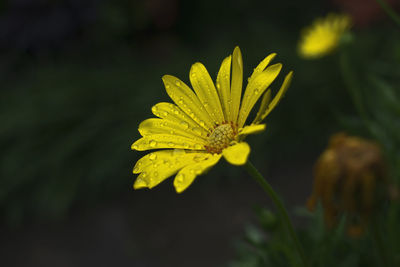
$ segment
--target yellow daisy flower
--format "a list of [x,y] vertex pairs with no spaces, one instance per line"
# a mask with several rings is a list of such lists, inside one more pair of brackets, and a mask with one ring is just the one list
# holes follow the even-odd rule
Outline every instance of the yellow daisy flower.
[[[194,91],[178,78],[170,75],[166,75],[162,77],[167,93],[176,104],[161,102],[152,107],[153,114],[158,117],[145,120],[139,126],[139,131],[142,137],[132,144],[132,149],[140,151],[159,149],[164,149],[146,155],[137,162],[133,170],[133,174],[140,174],[134,184],[134,189],[145,188],[152,188],[171,176],[177,173],[173,183],[178,194],[183,191],[194,181],[195,177],[205,172],[219,161],[222,156],[230,163],[234,165],[242,165],[246,163],[250,150],[249,145],[243,141],[247,135],[262,132],[267,125],[261,123],[278,103],[288,88],[292,77],[292,71],[287,75],[279,91],[271,102],[271,92],[268,88],[278,75],[282,67],[280,63],[268,66],[276,54],[270,54],[255,68],[242,98],[243,68],[241,50],[237,46],[231,55],[224,59],[219,70],[215,86],[209,74],[203,64],[199,63],[192,65],[190,72],[190,80]],[[248,115],[257,101],[263,95],[260,108],[253,122],[249,125],[245,126]]]
[[330,53],[336,49],[339,44],[341,39],[343,35],[350,27],[350,17],[346,15],[340,14],[330,14],[324,18],[320,18],[316,19],[312,25],[305,29],[303,31],[300,42],[299,41],[298,51],[301,56],[305,58],[316,58],[324,56]]

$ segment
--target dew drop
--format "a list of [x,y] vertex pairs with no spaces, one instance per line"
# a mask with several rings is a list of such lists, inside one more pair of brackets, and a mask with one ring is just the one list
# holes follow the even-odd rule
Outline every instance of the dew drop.
[[166,89],[169,89],[171,87],[169,86],[171,85],[167,84],[165,85]]
[[182,128],[186,129],[184,130],[188,129],[189,125],[186,121],[182,121],[180,124],[181,127],[182,125]]
[[255,96],[256,95],[259,93],[259,89],[255,89],[254,92]]
[[186,149],[190,148],[189,147],[189,144],[185,143],[183,143],[183,147]]
[[168,112],[166,111],[165,111],[163,112],[163,116],[166,116],[164,117],[168,116]]
[[195,162],[199,162],[203,160],[203,157],[199,155],[195,155],[193,159]]
[[206,109],[207,108],[209,104],[207,103],[209,102],[204,102],[203,105]]
[[133,170],[133,173],[135,173],[139,172],[139,168],[137,167],[136,166]]
[[170,142],[168,142],[168,146],[173,147],[174,145],[174,143]]
[[177,182],[182,183],[184,181],[185,175],[183,173],[179,173],[176,178],[177,180]]
[[131,147],[135,150],[139,149],[138,148],[138,145],[134,145]]
[[217,89],[220,89],[220,83],[218,81],[216,85]]
[[176,80],[175,84],[178,86],[182,85],[180,84],[182,83],[178,80]]
[[156,141],[152,140],[151,139],[149,143],[150,147],[156,147],[157,143]]
[[203,127],[205,127],[205,122],[204,121],[200,121],[200,125]]
[[151,160],[153,160],[157,159],[157,155],[155,153],[151,153],[149,156],[150,161]]
[[155,106],[152,107],[152,112],[154,113],[158,111],[158,108]]
[[154,177],[158,177],[159,175],[157,171],[156,171],[153,173]]
[[147,173],[146,172],[142,172],[141,177],[142,178],[143,178],[147,177]]

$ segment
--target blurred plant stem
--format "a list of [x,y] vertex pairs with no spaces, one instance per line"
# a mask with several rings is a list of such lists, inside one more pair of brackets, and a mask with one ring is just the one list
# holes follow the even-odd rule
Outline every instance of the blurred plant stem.
[[387,267],[392,266],[389,261],[387,254],[387,252],[385,249],[385,245],[382,239],[381,232],[379,227],[377,218],[373,218],[370,225],[370,232],[371,234],[376,248],[377,254],[380,260],[380,266],[382,266]]
[[256,181],[270,197],[278,210],[280,216],[283,221],[286,225],[289,234],[294,243],[297,250],[303,263],[303,266],[307,267],[309,266],[303,249],[301,244],[295,232],[287,211],[284,206],[283,203],[277,194],[266,180],[250,161],[248,160],[244,166],[248,172]]
[[390,18],[400,27],[400,17],[384,0],[376,0],[376,1]]
[[361,89],[357,76],[353,68],[350,59],[347,44],[342,48],[339,61],[341,73],[346,87],[353,101],[353,103],[367,130],[374,136],[375,136],[373,129],[373,125],[368,115],[365,107]]
[[362,97],[361,90],[359,85],[358,80],[351,65],[350,60],[348,54],[347,47],[344,47],[341,52],[340,57],[340,68],[343,79],[349,93],[352,98],[354,104],[357,111],[364,122],[368,122],[368,117],[364,105]]

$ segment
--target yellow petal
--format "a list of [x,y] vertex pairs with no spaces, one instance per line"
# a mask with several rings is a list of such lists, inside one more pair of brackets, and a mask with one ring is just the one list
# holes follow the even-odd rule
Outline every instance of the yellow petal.
[[152,107],[152,111],[154,115],[168,121],[178,124],[184,123],[184,122],[188,123],[190,129],[195,132],[204,137],[211,132],[206,128],[205,122],[200,125],[192,119],[177,106],[171,103],[161,102]]
[[220,98],[224,114],[225,122],[229,121],[231,117],[230,102],[229,102],[231,97],[230,92],[230,83],[231,61],[231,56],[225,58],[221,65],[220,69],[217,76],[217,80],[216,84],[218,93]]
[[134,169],[134,173],[140,173],[134,184],[135,189],[147,187],[151,189],[186,166],[192,164],[194,164],[203,160],[208,157],[208,154],[203,152],[186,152],[183,150],[165,150],[151,153],[145,156],[138,161]]
[[170,148],[177,149],[202,150],[204,150],[204,145],[207,145],[206,141],[199,142],[199,140],[195,140],[186,137],[167,134],[153,134],[155,135],[150,135],[142,137],[134,143],[133,143],[131,147],[133,150],[142,151],[154,149]]
[[268,107],[264,112],[261,117],[261,121],[265,119],[267,116],[276,106],[283,97],[287,90],[290,85],[292,79],[293,73],[293,71],[291,71],[285,78],[283,83],[280,89],[271,102],[268,106]]
[[219,97],[213,82],[209,74],[204,65],[198,62],[192,65],[190,72],[190,80],[194,90],[196,93],[202,105],[208,113],[215,124],[220,124],[224,121],[224,117]]
[[239,137],[244,137],[250,134],[257,134],[262,132],[265,131],[266,127],[266,124],[254,124],[246,126],[243,128],[239,129],[239,134],[238,132]]
[[243,64],[242,55],[239,47],[235,47],[233,54],[232,65],[232,72],[231,95],[231,116],[230,121],[236,123],[239,112],[239,108],[240,104],[242,91],[243,75]]
[[190,128],[189,123],[185,121],[181,121],[179,124],[177,123],[162,119],[154,118],[150,118],[140,123],[139,127],[139,131],[142,136],[152,135],[157,134],[168,134],[181,136],[191,138],[196,142],[204,142],[206,139],[201,136],[201,132],[194,131]]
[[245,164],[249,155],[250,151],[250,146],[245,142],[241,142],[234,145],[228,147],[223,150],[222,154],[227,161],[231,164],[236,165],[241,165]]
[[254,79],[257,75],[264,71],[265,69],[271,61],[275,58],[276,54],[277,53],[271,53],[271,54],[267,56],[264,60],[260,62],[258,66],[254,69],[253,73],[249,79],[249,82]]
[[208,170],[218,162],[222,155],[218,154],[204,154],[207,155],[204,159],[199,162],[192,164],[188,165],[182,169],[181,169],[177,175],[174,180],[174,185],[177,193],[181,193],[182,192],[194,181],[195,177],[202,174]]
[[259,110],[257,113],[256,117],[253,122],[252,124],[257,124],[261,122],[262,120],[262,116],[265,112],[266,111],[271,100],[271,91],[269,88],[265,94],[264,94],[262,99],[261,102]]
[[241,127],[245,124],[247,118],[251,110],[257,101],[268,87],[275,79],[278,75],[283,65],[279,63],[270,66],[265,70],[259,74],[252,80],[249,83],[246,89],[243,99],[239,115],[238,126]]
[[148,187],[148,186],[147,182],[140,178],[137,178],[134,183],[133,188],[135,189],[139,189]]
[[206,111],[203,105],[199,99],[193,91],[183,82],[177,78],[173,76],[169,75],[164,75],[162,79],[164,83],[166,90],[168,94],[171,98],[179,107],[183,111],[191,118],[199,124],[200,126],[208,128],[212,128],[213,126],[211,118]]

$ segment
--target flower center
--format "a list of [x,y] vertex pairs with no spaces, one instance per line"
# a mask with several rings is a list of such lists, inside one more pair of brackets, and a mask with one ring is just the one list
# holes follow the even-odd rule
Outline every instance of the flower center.
[[212,153],[221,153],[224,148],[228,147],[228,146],[235,136],[235,132],[234,127],[230,124],[222,124],[218,126],[213,130],[213,131],[208,137],[208,145],[204,147],[206,148],[207,152]]

